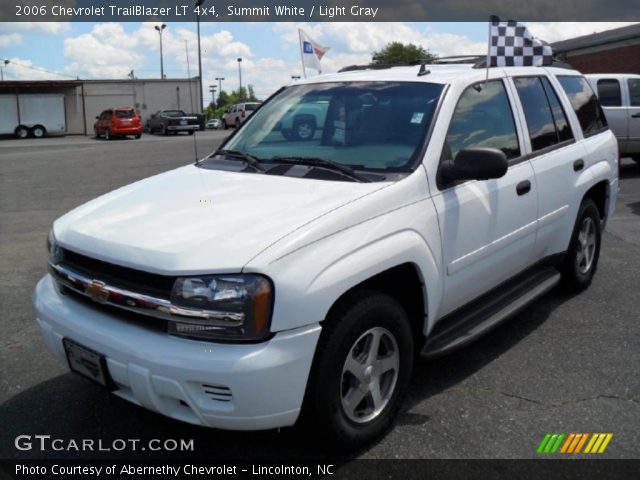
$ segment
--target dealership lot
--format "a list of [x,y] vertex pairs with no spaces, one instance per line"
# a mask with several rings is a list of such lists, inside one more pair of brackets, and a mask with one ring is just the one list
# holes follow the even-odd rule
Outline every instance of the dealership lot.
[[[613,438],[606,452],[606,458],[640,458],[640,380],[640,297],[637,293],[640,282],[640,167],[626,160],[622,168],[621,192],[616,213],[605,235],[599,270],[589,291],[573,298],[554,292],[525,310],[516,319],[467,349],[433,362],[418,363],[405,408],[391,434],[359,455],[366,458],[534,458],[536,447],[546,432],[612,432]],[[15,436],[43,434],[65,439],[100,438],[105,445],[116,439],[195,439],[195,455],[208,458],[280,458],[317,456],[320,452],[307,442],[314,433],[293,431],[248,433],[214,431],[191,426],[161,417],[117,398],[60,367],[43,347],[33,316],[30,300],[34,285],[45,271],[45,240],[52,221],[68,210],[116,187],[194,161],[194,138],[185,135],[164,137],[145,135],[139,140],[125,139],[108,142],[87,137],[54,138],[22,141],[0,141],[0,302],[2,306],[0,357],[0,415],[3,457],[148,456],[149,451],[97,452],[18,451],[12,446]],[[229,132],[213,130],[196,134],[199,155],[214,149]],[[158,452],[154,455],[187,455],[181,452]]]

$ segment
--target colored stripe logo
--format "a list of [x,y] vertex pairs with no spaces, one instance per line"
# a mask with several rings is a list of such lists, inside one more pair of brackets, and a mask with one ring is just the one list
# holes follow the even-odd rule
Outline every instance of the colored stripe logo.
[[603,454],[613,436],[613,433],[568,433],[547,433],[543,438],[537,449],[537,454],[577,454],[581,453],[588,454]]

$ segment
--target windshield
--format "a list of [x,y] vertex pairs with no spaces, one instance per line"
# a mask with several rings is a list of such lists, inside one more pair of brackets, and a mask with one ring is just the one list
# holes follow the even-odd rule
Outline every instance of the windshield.
[[439,97],[443,89],[442,85],[419,82],[338,82],[293,86],[288,88],[263,105],[226,145],[225,149],[243,152],[265,162],[276,161],[280,158],[312,158],[332,161],[359,170],[402,172],[408,170],[430,126]]
[[162,115],[166,117],[182,117],[186,116],[186,112],[179,110],[167,110],[162,112]]

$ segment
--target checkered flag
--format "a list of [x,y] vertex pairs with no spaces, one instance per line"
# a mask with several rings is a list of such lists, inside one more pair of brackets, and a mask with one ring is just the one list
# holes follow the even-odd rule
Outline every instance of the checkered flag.
[[539,66],[552,64],[552,50],[549,44],[532,36],[527,28],[515,21],[502,21],[493,15],[490,19],[490,30],[489,47],[487,63],[488,67],[523,66]]

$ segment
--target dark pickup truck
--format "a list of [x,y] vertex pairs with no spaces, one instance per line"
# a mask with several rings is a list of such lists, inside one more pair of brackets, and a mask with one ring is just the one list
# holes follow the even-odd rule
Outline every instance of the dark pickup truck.
[[170,133],[187,132],[191,135],[195,131],[201,129],[201,120],[197,114],[190,115],[181,110],[161,110],[151,116],[147,121],[146,128],[148,133],[160,133],[167,136]]

